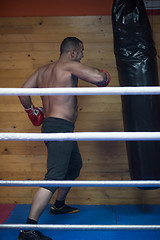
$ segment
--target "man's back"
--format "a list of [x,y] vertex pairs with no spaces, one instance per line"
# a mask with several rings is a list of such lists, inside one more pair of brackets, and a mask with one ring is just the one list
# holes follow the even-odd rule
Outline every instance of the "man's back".
[[[78,81],[77,77],[73,76],[69,71],[66,71],[66,67],[64,67],[70,63],[66,60],[60,58],[59,60],[54,63],[50,64],[39,69],[38,83],[38,87],[41,88],[52,88],[73,87],[77,87],[77,81]],[[43,96],[42,99],[44,110],[45,117],[56,117],[65,119],[70,121],[75,122],[75,121],[77,117],[77,100],[76,96]]]

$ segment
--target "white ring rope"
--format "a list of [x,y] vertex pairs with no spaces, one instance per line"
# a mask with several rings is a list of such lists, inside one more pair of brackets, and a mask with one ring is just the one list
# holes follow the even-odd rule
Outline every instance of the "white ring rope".
[[46,229],[63,230],[160,230],[160,225],[84,225],[77,225],[79,224],[74,225],[66,224],[62,225],[58,224],[53,225],[51,224],[0,224],[0,229],[9,229],[7,228],[14,229],[35,229],[33,230],[43,229],[48,230]]
[[29,96],[27,95],[34,96],[40,96],[59,95],[160,95],[160,87],[158,86],[155,87],[153,86],[138,87],[140,86],[136,87],[107,87],[97,88],[93,87],[65,88],[0,88],[0,96]]
[[20,187],[24,186],[29,187],[29,186],[36,187],[40,186],[43,187],[49,187],[53,186],[58,187],[71,187],[69,186],[76,187],[160,187],[160,181],[158,180],[144,180],[120,181],[116,180],[112,181],[83,181],[63,180],[36,180],[32,181],[30,180],[26,181],[20,180],[0,180],[0,186],[9,186]]
[[138,141],[142,140],[145,141],[154,140],[159,141],[160,139],[160,132],[77,132],[73,133],[0,133],[0,140],[3,141],[31,141],[133,141],[138,140]]

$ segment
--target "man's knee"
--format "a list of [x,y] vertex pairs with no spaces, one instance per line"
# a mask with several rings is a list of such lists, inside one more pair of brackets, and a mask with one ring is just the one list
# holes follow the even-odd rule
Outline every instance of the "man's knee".
[[79,168],[73,168],[69,171],[68,171],[65,179],[68,180],[73,180],[77,178],[80,174],[81,167]]
[[54,194],[58,187],[42,187],[45,189],[49,190],[49,191],[53,193],[51,194]]

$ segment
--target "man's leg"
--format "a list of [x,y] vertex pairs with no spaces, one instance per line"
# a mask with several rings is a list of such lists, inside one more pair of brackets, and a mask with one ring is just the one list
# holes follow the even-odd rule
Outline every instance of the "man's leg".
[[71,187],[62,187],[58,188],[58,190],[56,200],[61,201],[65,201],[67,195]]
[[50,214],[54,215],[68,213],[75,213],[79,211],[78,208],[74,208],[65,204],[65,200],[68,193],[71,187],[60,187],[58,190],[57,196],[56,200],[54,204],[51,208],[50,210]]
[[31,219],[37,221],[49,202],[53,194],[52,192],[47,189],[43,188],[40,188],[36,193],[33,199],[32,205],[31,208],[29,215],[29,219]]
[[[40,216],[49,202],[53,194],[52,192],[47,189],[41,188],[36,192],[36,193],[33,199],[33,201],[29,215],[28,219],[27,220],[27,224],[35,224],[37,223]],[[40,231],[29,230],[21,230],[18,237],[18,240],[34,240],[32,239],[41,240],[52,240],[51,238],[43,235]]]
[[[67,173],[65,177],[66,180],[73,180],[77,178],[79,176],[80,170],[82,167],[82,161],[77,142],[73,142],[73,146],[71,155],[70,160],[68,167]],[[77,208],[75,208],[65,205],[65,199],[70,189],[71,188],[63,187],[65,188],[60,188],[59,187],[57,196],[56,201],[52,207],[51,206],[50,214],[58,214],[71,213],[75,213],[79,211]]]

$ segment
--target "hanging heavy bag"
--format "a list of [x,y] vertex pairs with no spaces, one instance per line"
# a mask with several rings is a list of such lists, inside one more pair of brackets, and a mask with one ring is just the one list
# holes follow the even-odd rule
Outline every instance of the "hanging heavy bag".
[[[153,40],[151,27],[148,18],[144,4],[142,0],[114,0],[112,11],[112,18],[114,42],[114,51],[116,59],[119,81],[121,87],[128,86],[158,86],[158,74],[156,58],[156,51]],[[124,125],[124,130],[127,132],[149,132],[160,131],[160,97],[155,95],[134,95],[130,96],[121,96]],[[129,166],[131,176],[132,180],[160,180],[160,141],[130,141],[126,142]]]

